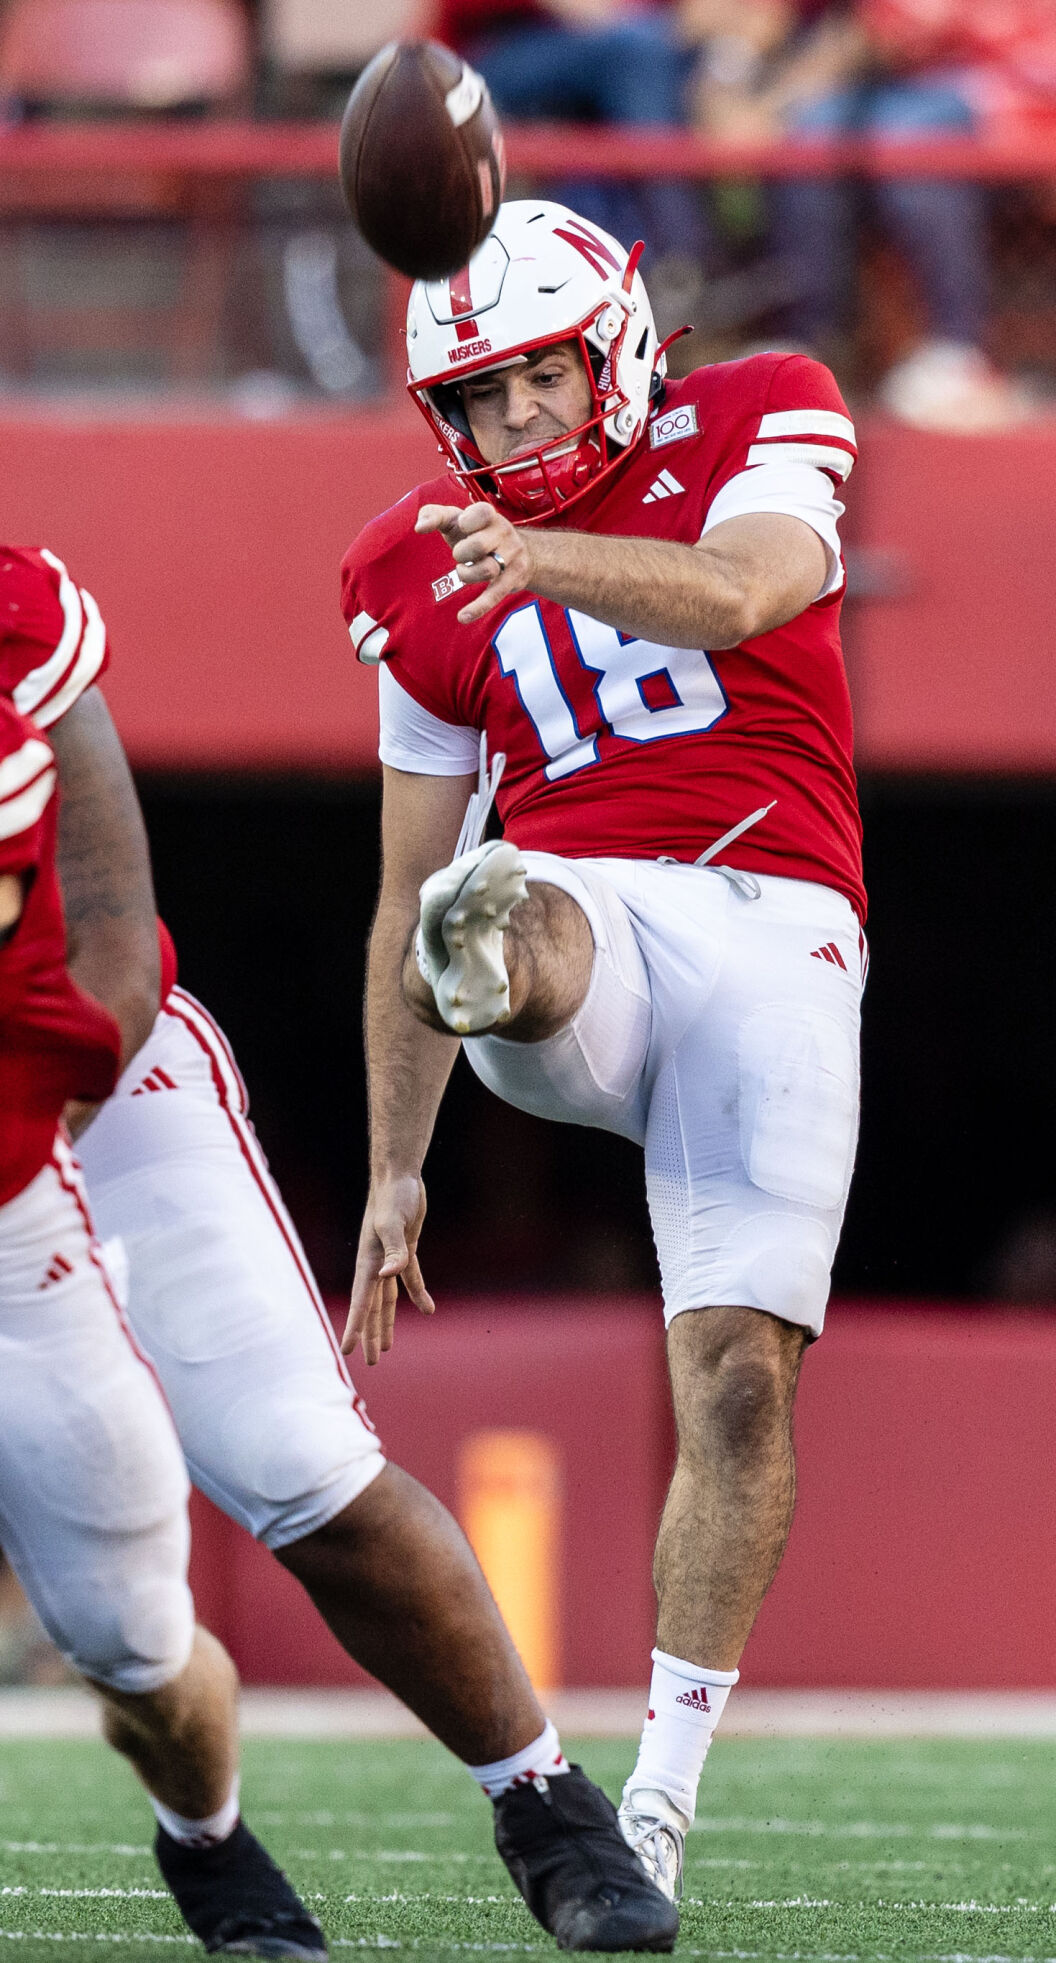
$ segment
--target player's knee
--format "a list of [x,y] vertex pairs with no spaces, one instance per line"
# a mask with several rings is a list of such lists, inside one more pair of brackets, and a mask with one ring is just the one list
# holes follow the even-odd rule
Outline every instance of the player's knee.
[[690,1329],[697,1340],[692,1354],[678,1360],[679,1450],[683,1459],[699,1458],[748,1461],[767,1449],[776,1432],[788,1426],[803,1345],[803,1332],[783,1324],[768,1315],[746,1310],[706,1312],[694,1317]]
[[189,1662],[194,1640],[194,1614],[191,1594],[182,1575],[146,1575],[121,1590],[101,1591],[97,1600],[77,1605],[69,1640],[58,1631],[59,1644],[71,1665],[83,1676],[102,1687],[129,1694],[143,1694],[158,1690],[178,1677]]
[[716,1375],[711,1392],[708,1429],[713,1445],[724,1459],[750,1460],[765,1449],[778,1427],[787,1423],[789,1402],[784,1372],[772,1356],[735,1354],[723,1361]]

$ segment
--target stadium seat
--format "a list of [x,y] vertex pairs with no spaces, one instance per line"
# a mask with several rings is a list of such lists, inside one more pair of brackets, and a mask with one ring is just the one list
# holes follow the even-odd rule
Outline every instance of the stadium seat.
[[251,73],[251,49],[247,17],[238,0],[9,0],[0,20],[0,89],[6,95],[51,106],[106,106],[116,109],[159,110],[197,105],[232,105],[247,95]]
[[[37,355],[53,349],[164,348],[173,380],[205,380],[214,362],[232,250],[232,187],[176,171],[132,172],[115,166],[58,181],[8,173],[0,182],[0,215],[4,228],[0,331],[0,366],[22,377],[31,375]],[[253,69],[249,22],[241,0],[9,0],[0,17],[0,98],[21,103],[28,114],[66,117],[85,114],[137,119],[162,113],[244,112],[250,104]],[[182,272],[169,305],[159,305],[155,293],[138,306],[123,279],[124,296],[77,295],[66,281],[61,297],[40,292],[54,282],[32,275],[32,220],[184,221],[186,241]]]
[[358,71],[386,41],[414,33],[421,24],[423,0],[371,0],[371,5],[350,5],[348,0],[263,0],[262,35],[265,52],[277,68],[288,74]]

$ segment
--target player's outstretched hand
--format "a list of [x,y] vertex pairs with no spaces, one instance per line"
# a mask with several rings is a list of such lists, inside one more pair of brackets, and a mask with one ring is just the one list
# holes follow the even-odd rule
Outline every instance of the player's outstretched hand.
[[372,1185],[362,1226],[349,1312],[341,1347],[344,1354],[351,1354],[360,1342],[367,1365],[373,1365],[392,1347],[394,1321],[400,1281],[420,1313],[431,1315],[436,1307],[423,1281],[417,1257],[417,1246],[426,1213],[426,1195],[421,1179],[410,1175]]
[[486,592],[461,609],[457,617],[460,623],[469,624],[483,617],[499,602],[531,585],[531,536],[511,523],[490,504],[481,501],[466,508],[427,504],[421,507],[415,527],[417,533],[441,532],[452,552],[459,578],[466,584],[486,582]]

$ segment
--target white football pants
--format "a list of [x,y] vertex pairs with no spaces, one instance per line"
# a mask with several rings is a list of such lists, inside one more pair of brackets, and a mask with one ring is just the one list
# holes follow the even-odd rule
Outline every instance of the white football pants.
[[218,1506],[274,1550],[293,1542],[325,1524],[359,1496],[384,1465],[381,1449],[349,1376],[305,1255],[249,1122],[246,1092],[227,1040],[202,1005],[180,987],[169,994],[150,1037],[78,1144],[99,1235],[121,1239],[128,1262],[127,1319],[165,1389],[192,1481]]
[[636,860],[569,860],[529,850],[524,855],[530,881],[557,884],[579,903],[591,926],[596,952],[587,998],[570,1026],[545,1042],[526,1044],[490,1034],[465,1040],[465,1055],[480,1078],[503,1099],[536,1115],[606,1129],[628,1137],[644,1148],[647,1195],[662,1276],[666,1319],[706,1306],[754,1307],[820,1335],[854,1161],[858,1124],[858,1045],[865,942],[850,903],[837,892],[810,882],[763,875],[735,883],[714,868]]
[[79,1672],[114,1688],[133,1693],[155,1690],[177,1676],[189,1659],[193,1637],[193,1609],[186,1579],[189,1546],[186,1471],[165,1399],[125,1324],[91,1227],[80,1172],[70,1147],[58,1137],[50,1164],[15,1198],[0,1208],[0,1542],[51,1639]]

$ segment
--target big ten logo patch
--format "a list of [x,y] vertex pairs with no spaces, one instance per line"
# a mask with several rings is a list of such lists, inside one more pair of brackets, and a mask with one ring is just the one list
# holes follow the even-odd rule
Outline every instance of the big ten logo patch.
[[651,424],[649,430],[650,446],[655,449],[698,434],[697,409],[695,404],[690,403],[674,408],[657,417]]

